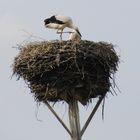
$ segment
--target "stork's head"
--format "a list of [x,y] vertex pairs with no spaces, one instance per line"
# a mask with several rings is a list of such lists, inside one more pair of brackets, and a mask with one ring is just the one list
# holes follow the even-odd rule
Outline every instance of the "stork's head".
[[80,32],[78,27],[76,26],[72,26],[72,27],[80,36],[81,38],[82,36]]

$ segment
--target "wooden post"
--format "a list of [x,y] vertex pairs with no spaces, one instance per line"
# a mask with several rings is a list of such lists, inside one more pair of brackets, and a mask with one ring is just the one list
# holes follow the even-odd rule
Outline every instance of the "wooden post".
[[71,140],[81,140],[81,136],[80,123],[79,114],[78,101],[74,99],[70,101],[69,104],[69,120],[71,132],[72,135]]

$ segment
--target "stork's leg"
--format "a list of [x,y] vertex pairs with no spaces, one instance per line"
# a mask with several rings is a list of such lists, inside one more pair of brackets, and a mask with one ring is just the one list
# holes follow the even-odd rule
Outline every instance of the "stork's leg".
[[60,34],[59,29],[58,29],[56,33],[59,34]]
[[58,28],[57,33],[58,34],[60,34],[60,41],[62,41],[62,36],[63,30],[60,31],[60,33]]
[[61,42],[62,40],[62,36],[63,30],[61,30],[60,37]]

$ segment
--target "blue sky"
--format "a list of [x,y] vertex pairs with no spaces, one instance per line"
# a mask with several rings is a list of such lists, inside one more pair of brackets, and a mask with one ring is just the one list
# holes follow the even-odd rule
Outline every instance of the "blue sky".
[[[121,56],[121,62],[119,66],[119,70],[116,75],[116,82],[123,93],[118,92],[118,96],[113,96],[109,94],[105,105],[105,118],[103,122],[101,118],[101,107],[95,116],[83,137],[83,140],[92,139],[96,139],[100,140],[104,139],[123,140],[140,140],[140,120],[139,122],[140,114],[140,90],[139,86],[140,82],[140,65],[139,63],[140,57],[139,53],[140,49],[140,4],[139,0],[88,0],[84,1],[78,0],[77,1],[73,0],[65,1],[67,0],[41,0],[37,1],[29,0],[14,0],[10,1],[6,0],[0,0],[0,58],[0,65],[1,69],[0,76],[1,89],[0,96],[0,108],[1,112],[0,119],[0,139],[7,140],[19,140],[32,139],[36,140],[41,139],[41,140],[52,139],[70,139],[68,135],[50,112],[45,105],[42,105],[37,109],[35,101],[23,80],[17,81],[14,76],[11,80],[12,70],[11,66],[14,58],[18,53],[18,50],[13,47],[25,40],[31,35],[33,35],[48,40],[58,39],[59,37],[54,30],[46,29],[43,24],[44,19],[54,14],[60,14],[70,16],[79,28],[84,39],[95,41],[106,41],[111,42],[116,45],[116,50]],[[67,105],[57,104],[55,108],[62,118],[67,122]],[[81,106],[80,105],[82,125],[93,107],[93,105],[89,105],[88,109]],[[42,122],[37,121],[35,114],[38,109],[38,119],[42,120]]]

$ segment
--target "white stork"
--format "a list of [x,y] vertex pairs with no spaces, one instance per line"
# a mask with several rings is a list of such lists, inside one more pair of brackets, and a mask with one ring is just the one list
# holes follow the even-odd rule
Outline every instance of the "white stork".
[[[62,41],[62,37],[63,29],[66,27],[73,29],[80,35],[81,38],[81,33],[79,31],[78,27],[74,25],[73,24],[72,19],[69,17],[64,16],[60,15],[54,15],[52,16],[51,17],[44,20],[45,26],[47,28],[57,29],[57,33],[60,33],[60,38]],[[60,29],[61,32],[59,32]]]
[[76,32],[78,31],[72,30],[72,32],[70,32],[69,39],[70,40],[77,42],[79,42],[81,40],[81,36]]

